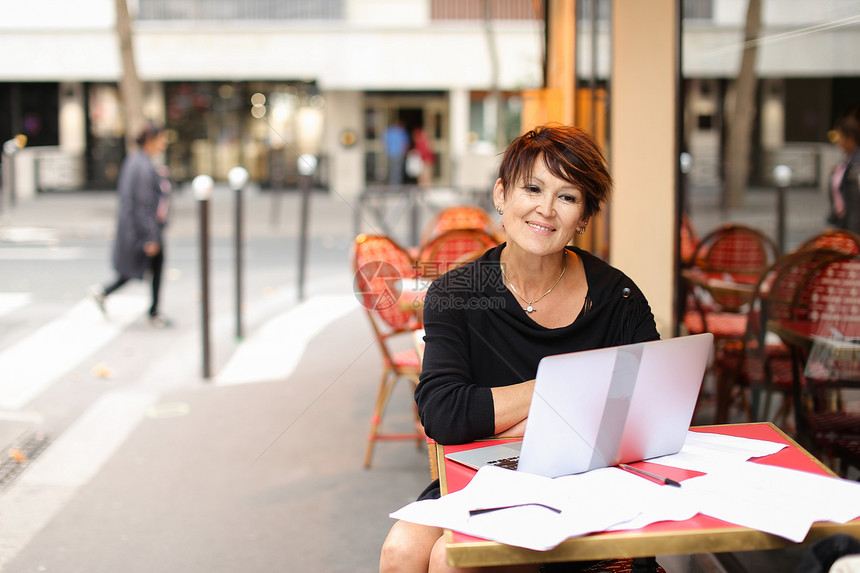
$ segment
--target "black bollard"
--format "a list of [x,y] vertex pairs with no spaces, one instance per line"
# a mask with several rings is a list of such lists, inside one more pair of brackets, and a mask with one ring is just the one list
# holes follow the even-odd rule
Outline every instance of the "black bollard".
[[791,182],[792,172],[791,168],[786,165],[780,165],[774,166],[773,173],[773,177],[777,187],[777,199],[776,203],[777,213],[777,221],[776,242],[778,246],[780,254],[785,253],[786,241],[786,191]]
[[313,174],[317,166],[317,160],[315,156],[308,154],[303,154],[298,159],[297,167],[299,172],[300,206],[298,268],[298,288],[297,293],[299,302],[304,300],[304,289],[306,268],[307,264],[309,209],[310,198]]
[[240,341],[243,337],[242,314],[242,300],[243,296],[242,281],[242,255],[243,233],[243,206],[242,191],[248,179],[248,171],[241,167],[234,167],[228,173],[228,180],[234,191],[234,201],[235,231],[234,235],[235,243],[235,308],[236,338]]
[[209,202],[214,184],[212,178],[207,175],[199,175],[191,182],[195,197],[199,204],[199,219],[201,302],[202,364],[202,377],[207,380],[211,377],[210,366],[210,337],[209,314]]

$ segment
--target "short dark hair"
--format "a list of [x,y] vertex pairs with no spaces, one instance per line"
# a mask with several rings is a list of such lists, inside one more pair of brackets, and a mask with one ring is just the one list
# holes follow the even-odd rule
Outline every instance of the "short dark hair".
[[153,122],[148,122],[136,137],[136,143],[141,146],[147,142],[156,138],[164,131],[164,127]]
[[600,212],[602,205],[608,198],[612,183],[603,153],[596,141],[584,129],[558,124],[549,124],[532,129],[513,140],[506,150],[499,168],[499,175],[506,194],[532,172],[538,160],[542,158],[551,174],[576,186],[583,193],[584,209],[583,215],[586,220]]

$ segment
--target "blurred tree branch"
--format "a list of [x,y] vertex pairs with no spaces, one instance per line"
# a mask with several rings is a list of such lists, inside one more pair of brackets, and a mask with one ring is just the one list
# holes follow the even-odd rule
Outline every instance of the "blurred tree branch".
[[761,0],[749,0],[740,70],[735,83],[733,113],[728,113],[726,158],[725,169],[725,185],[723,197],[723,208],[735,208],[743,205],[746,187],[750,173],[753,125],[756,114],[756,91],[758,80],[756,69],[757,41],[761,26]]
[[144,123],[142,109],[143,92],[142,85],[136,69],[131,28],[131,20],[128,8],[127,0],[115,0],[116,10],[116,24],[122,64],[121,75],[119,86],[121,98],[123,104],[125,123],[125,143],[126,153],[130,153],[135,146],[135,138],[142,128]]

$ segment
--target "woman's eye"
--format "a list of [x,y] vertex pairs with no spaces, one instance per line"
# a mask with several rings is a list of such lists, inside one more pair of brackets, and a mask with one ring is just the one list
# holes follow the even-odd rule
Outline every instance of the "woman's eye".
[[571,203],[577,203],[579,198],[573,195],[563,195],[559,197],[563,200],[563,201]]
[[525,187],[525,191],[529,193],[540,193],[540,189],[536,186],[532,185],[526,185]]

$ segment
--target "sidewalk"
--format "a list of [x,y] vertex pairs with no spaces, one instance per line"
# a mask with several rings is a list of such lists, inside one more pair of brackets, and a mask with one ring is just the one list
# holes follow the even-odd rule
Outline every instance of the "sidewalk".
[[[27,407],[28,412],[45,412],[51,444],[0,495],[0,568],[4,571],[206,571],[213,573],[280,571],[367,571],[377,568],[379,549],[391,522],[387,514],[411,501],[429,481],[427,451],[410,443],[379,444],[371,471],[363,469],[365,438],[380,371],[380,358],[367,321],[353,295],[348,254],[354,232],[353,206],[336,195],[312,194],[309,229],[311,246],[324,256],[310,259],[307,304],[298,307],[293,287],[300,196],[292,191],[275,198],[270,192],[248,189],[245,198],[245,236],[249,247],[248,288],[257,294],[270,282],[282,289],[267,299],[248,293],[245,340],[233,339],[229,281],[234,231],[232,191],[219,185],[210,204],[216,300],[213,318],[213,380],[200,379],[196,259],[199,205],[185,189],[176,194],[171,213],[169,267],[181,270],[181,278],[167,285],[168,308],[178,319],[178,327],[157,332],[135,323]],[[83,192],[39,196],[0,215],[0,249],[43,251],[70,249],[69,245],[110,245],[116,208],[114,193]],[[217,378],[223,366],[262,335],[271,349],[262,360],[297,363],[276,380],[244,369],[244,379],[222,383]],[[327,297],[354,308],[313,332],[299,311]],[[396,389],[386,422],[394,432],[411,428],[411,394],[404,384]],[[41,427],[40,420],[0,422],[0,442],[4,445]],[[90,367],[102,360],[114,371],[110,378],[96,379]],[[100,460],[90,460],[104,440],[120,443]],[[78,413],[57,415],[54,405],[81,402]],[[145,295],[145,284],[128,285],[134,295]],[[85,288],[73,287],[74,296],[85,297]],[[276,319],[288,328],[269,328]],[[102,268],[104,260],[85,262]],[[261,269],[265,280],[250,275]]]

